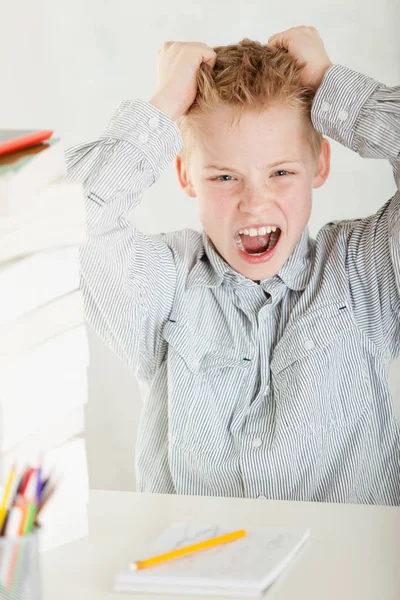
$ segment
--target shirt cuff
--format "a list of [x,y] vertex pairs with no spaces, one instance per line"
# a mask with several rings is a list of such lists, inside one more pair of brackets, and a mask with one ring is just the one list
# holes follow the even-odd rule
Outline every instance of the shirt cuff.
[[183,142],[179,128],[167,115],[149,103],[140,99],[132,101],[123,101],[116,111],[99,139],[115,139],[128,142],[143,153],[150,164],[156,179],[182,148]]
[[315,129],[353,150],[357,151],[355,140],[355,129],[363,106],[376,89],[383,84],[371,78],[340,65],[333,65],[326,72],[314,98],[311,113],[311,118]]

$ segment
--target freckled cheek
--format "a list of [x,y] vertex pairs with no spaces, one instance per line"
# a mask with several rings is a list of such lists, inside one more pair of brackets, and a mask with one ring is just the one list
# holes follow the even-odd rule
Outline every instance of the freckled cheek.
[[209,216],[212,215],[217,218],[219,217],[223,218],[231,214],[234,209],[235,204],[233,199],[230,194],[214,189],[208,189],[204,190],[203,203],[203,210],[205,210]]
[[292,190],[288,193],[280,197],[279,202],[280,207],[285,216],[288,221],[297,220],[299,224],[305,219],[308,219],[311,208],[311,198],[308,190],[297,189],[299,190]]

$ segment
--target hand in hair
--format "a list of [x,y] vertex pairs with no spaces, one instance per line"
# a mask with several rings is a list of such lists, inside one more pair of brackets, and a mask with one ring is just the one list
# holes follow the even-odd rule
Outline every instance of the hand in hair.
[[160,50],[158,60],[158,80],[157,91],[150,101],[154,106],[169,116],[172,120],[176,121],[184,114],[194,101],[197,91],[197,75],[200,65],[204,62],[213,67],[216,59],[216,53],[212,48],[203,43],[191,42],[165,42]]
[[315,93],[321,83],[324,75],[327,69],[333,65],[325,49],[324,44],[316,28],[311,26],[300,26],[275,34],[268,39],[268,46],[271,48],[285,48],[303,67],[301,78],[301,83]]

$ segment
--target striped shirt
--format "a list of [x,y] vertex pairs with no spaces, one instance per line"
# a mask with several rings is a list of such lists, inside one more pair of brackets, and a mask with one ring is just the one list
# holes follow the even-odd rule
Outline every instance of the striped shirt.
[[[388,384],[388,365],[400,352],[400,191],[375,214],[362,219],[329,223],[321,229],[314,241],[305,230],[291,256],[276,276],[256,283],[235,272],[218,254],[206,234],[189,229],[166,234],[146,235],[136,229],[126,216],[182,148],[182,138],[176,124],[146,101],[123,101],[98,141],[73,147],[67,152],[68,176],[83,182],[87,199],[88,241],[81,249],[81,283],[88,320],[102,338],[135,373],[144,386],[144,402],[138,436],[136,461],[139,491],[313,501],[400,504],[400,427],[395,416]],[[342,66],[336,64],[327,71],[313,102],[312,118],[315,128],[365,157],[386,158],[392,163],[398,188],[400,183],[400,87],[391,88]]]

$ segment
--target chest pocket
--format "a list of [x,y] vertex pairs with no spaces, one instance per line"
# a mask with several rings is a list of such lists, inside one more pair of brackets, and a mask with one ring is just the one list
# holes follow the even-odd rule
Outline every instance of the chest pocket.
[[169,417],[169,440],[171,444],[198,453],[211,453],[222,448],[228,450],[230,442],[229,427],[234,412],[241,399],[241,395],[249,365],[243,350],[223,346],[216,340],[211,340],[192,330],[188,326],[169,321],[163,331],[163,337],[167,341]]
[[320,433],[353,427],[367,409],[371,401],[371,386],[368,367],[373,358],[371,354],[373,350],[356,325],[346,304],[336,303],[308,313],[299,318],[287,329],[276,347],[271,365],[276,404],[277,425],[283,433],[287,430],[295,431],[305,436],[313,436]]

